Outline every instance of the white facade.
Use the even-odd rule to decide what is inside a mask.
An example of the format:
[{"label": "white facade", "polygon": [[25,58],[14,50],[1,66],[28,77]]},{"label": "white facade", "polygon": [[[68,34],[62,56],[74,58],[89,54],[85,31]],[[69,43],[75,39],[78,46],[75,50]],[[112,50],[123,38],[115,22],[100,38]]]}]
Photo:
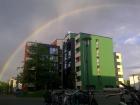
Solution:
[{"label": "white facade", "polygon": [[123,87],[118,83],[120,82],[124,83],[123,72],[122,60],[122,56],[121,53],[116,52],[114,53],[115,61],[115,67],[117,80],[119,87]]},{"label": "white facade", "polygon": [[130,85],[136,89],[137,90],[139,90],[140,88],[140,74],[134,74],[129,76],[130,84]]},{"label": "white facade", "polygon": [[9,81],[9,92],[16,92],[17,89],[22,89],[22,84],[17,82],[17,80],[16,79],[12,77]]},{"label": "white facade", "polygon": [[16,79],[12,77],[9,81],[9,91],[12,92],[16,92],[17,86],[17,80]]}]

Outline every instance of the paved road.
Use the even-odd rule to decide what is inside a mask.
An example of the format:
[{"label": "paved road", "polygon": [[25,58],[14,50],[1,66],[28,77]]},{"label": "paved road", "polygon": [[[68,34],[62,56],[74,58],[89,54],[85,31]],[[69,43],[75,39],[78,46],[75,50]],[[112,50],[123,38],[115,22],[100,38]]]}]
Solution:
[{"label": "paved road", "polygon": [[[45,105],[43,98],[18,98],[14,96],[0,96],[0,105]],[[119,97],[118,96],[112,97],[108,97],[110,98],[104,97],[106,96],[101,94],[99,95],[95,95],[96,100],[97,100],[99,105],[118,105],[119,103]]]},{"label": "paved road", "polygon": [[106,95],[102,94],[98,95],[95,95],[95,99],[96,99],[99,105],[119,105],[120,97],[118,96],[106,97]]},{"label": "paved road", "polygon": [[0,105],[45,105],[44,102],[45,101],[41,98],[19,98],[12,96],[0,96]]}]

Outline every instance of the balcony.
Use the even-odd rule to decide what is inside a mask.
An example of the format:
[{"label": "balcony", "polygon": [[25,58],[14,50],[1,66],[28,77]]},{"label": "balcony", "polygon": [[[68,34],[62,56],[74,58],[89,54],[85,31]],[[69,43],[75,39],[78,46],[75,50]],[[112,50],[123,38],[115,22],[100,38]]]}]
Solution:
[{"label": "balcony", "polygon": [[81,71],[77,71],[79,72],[76,72],[77,76],[81,76]]},{"label": "balcony", "polygon": [[77,35],[75,38],[75,40],[78,40],[80,37],[80,35]]},{"label": "balcony", "polygon": [[123,61],[119,58],[120,59],[116,59],[117,62],[121,62]]},{"label": "balcony", "polygon": [[123,72],[121,71],[117,73],[119,74],[117,75],[123,75]]},{"label": "balcony", "polygon": [[75,47],[75,48],[79,48],[80,46],[80,42],[76,44]]},{"label": "balcony", "polygon": [[80,55],[80,52],[79,52],[75,54],[75,58],[80,57],[81,53]]},{"label": "balcony", "polygon": [[122,65],[117,65],[117,70],[118,68],[122,69]]},{"label": "balcony", "polygon": [[78,82],[76,82],[76,86],[82,86],[82,82],[80,81]]},{"label": "balcony", "polygon": [[78,67],[76,66],[81,66],[81,62],[80,61],[75,63],[77,64],[74,66]]}]

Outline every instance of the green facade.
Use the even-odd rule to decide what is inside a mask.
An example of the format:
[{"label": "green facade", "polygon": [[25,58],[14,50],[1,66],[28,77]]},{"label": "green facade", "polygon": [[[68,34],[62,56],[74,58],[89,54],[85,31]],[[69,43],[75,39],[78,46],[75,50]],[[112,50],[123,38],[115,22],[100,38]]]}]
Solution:
[{"label": "green facade", "polygon": [[[80,65],[81,74],[80,78],[82,83],[82,89],[86,89],[88,87],[93,87],[97,90],[100,90],[106,87],[114,87],[116,86],[115,73],[114,61],[113,50],[113,46],[112,39],[107,37],[100,36],[94,35],[90,35],[82,33],[80,33],[80,37],[78,40],[80,44],[80,46],[78,50],[80,51],[80,55],[81,67]],[[96,41],[98,41],[98,49],[96,46]],[[99,56],[97,56],[97,49],[99,53]],[[97,58],[99,62],[97,66]]]}]

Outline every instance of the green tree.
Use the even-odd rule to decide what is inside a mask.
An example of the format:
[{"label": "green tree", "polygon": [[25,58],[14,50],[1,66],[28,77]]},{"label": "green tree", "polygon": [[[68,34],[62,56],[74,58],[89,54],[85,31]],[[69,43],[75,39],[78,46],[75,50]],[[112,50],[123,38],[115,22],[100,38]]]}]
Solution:
[{"label": "green tree", "polygon": [[4,93],[8,93],[8,83],[0,81],[0,94]]},{"label": "green tree", "polygon": [[24,79],[23,78],[24,75],[23,72],[20,72],[19,75],[18,73],[16,78],[18,82],[23,83]]}]

